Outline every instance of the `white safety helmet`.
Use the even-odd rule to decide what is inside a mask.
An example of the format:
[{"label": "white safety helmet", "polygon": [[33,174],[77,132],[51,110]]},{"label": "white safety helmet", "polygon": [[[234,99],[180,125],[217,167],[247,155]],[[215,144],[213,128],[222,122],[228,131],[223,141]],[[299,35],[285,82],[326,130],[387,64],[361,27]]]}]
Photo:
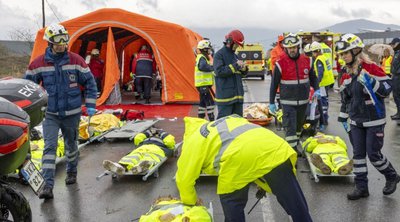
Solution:
[{"label": "white safety helmet", "polygon": [[68,44],[69,40],[69,36],[68,32],[65,28],[65,27],[60,24],[54,23],[46,27],[43,39],[53,44],[63,45]]},{"label": "white safety helmet", "polygon": [[337,41],[335,44],[337,53],[342,53],[350,50],[356,48],[364,48],[365,45],[363,43],[361,39],[357,36],[349,33],[349,34],[342,35],[340,41]]},{"label": "white safety helmet", "polygon": [[304,53],[310,53],[311,51],[310,47],[311,43],[310,45],[309,43],[305,45],[303,51],[304,49]]},{"label": "white safety helmet", "polygon": [[286,35],[282,42],[283,47],[287,48],[297,46],[301,44],[301,40],[299,36],[295,34],[291,33],[287,34],[289,35]]},{"label": "white safety helmet", "polygon": [[322,47],[320,43],[316,41],[314,41],[310,46],[310,51],[312,52],[320,50],[322,50]]},{"label": "white safety helmet", "polygon": [[211,42],[208,40],[202,40],[198,42],[197,48],[200,49],[210,49],[211,47]]}]

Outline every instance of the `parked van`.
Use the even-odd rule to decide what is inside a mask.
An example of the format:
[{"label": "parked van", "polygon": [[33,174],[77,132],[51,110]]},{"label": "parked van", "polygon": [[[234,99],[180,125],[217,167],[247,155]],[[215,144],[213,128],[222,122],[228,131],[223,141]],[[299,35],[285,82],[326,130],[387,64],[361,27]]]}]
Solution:
[{"label": "parked van", "polygon": [[250,68],[246,77],[260,77],[263,81],[265,78],[266,70],[264,62],[265,58],[265,54],[262,45],[258,43],[251,44],[247,43],[243,47],[239,47],[236,52],[238,55],[239,59],[240,59],[246,62],[246,65]]}]

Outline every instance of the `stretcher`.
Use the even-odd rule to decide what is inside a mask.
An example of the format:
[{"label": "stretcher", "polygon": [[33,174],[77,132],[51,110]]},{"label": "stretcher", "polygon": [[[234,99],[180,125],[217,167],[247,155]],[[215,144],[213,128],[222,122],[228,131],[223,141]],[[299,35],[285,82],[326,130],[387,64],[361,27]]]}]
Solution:
[{"label": "stretcher", "polygon": [[319,182],[319,178],[322,177],[339,177],[344,178],[342,177],[347,177],[351,178],[355,176],[353,172],[349,173],[351,174],[344,175],[340,175],[336,173],[332,172],[331,174],[323,174],[319,169],[315,167],[311,161],[311,153],[307,152],[304,152],[305,155],[307,160],[310,167],[311,175],[311,179],[312,179],[317,183]]},{"label": "stretcher", "polygon": [[[131,171],[125,171],[122,175],[118,175],[117,173],[109,171],[110,170],[105,170],[103,173],[96,177],[96,180],[99,181],[102,177],[110,175],[113,181],[117,181],[120,176],[142,176],[142,180],[145,181],[147,181],[148,177],[152,176],[156,178],[159,176],[159,172],[158,170],[164,163],[168,158],[169,157],[163,157],[157,164],[148,170],[144,172],[136,174],[135,174]],[[181,142],[175,145],[174,154],[173,156],[176,157],[176,152],[181,145],[183,143]]]},{"label": "stretcher", "polygon": [[128,121],[125,125],[120,128],[116,129],[104,136],[105,140],[109,141],[107,142],[112,142],[117,139],[129,139],[131,142],[135,136],[139,133],[143,132],[151,127],[159,121],[156,119],[154,120],[142,120]]}]

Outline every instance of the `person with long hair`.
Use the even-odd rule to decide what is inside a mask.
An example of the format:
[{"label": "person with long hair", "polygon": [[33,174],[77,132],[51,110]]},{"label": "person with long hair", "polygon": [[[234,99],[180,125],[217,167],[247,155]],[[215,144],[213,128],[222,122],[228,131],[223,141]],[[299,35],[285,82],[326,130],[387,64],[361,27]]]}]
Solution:
[{"label": "person with long hair", "polygon": [[[388,159],[381,152],[384,140],[385,114],[385,105],[384,98],[388,97],[392,89],[391,80],[380,67],[373,62],[363,51],[364,45],[361,39],[357,36],[353,34],[346,34],[341,37],[341,40],[336,42],[336,50],[345,62],[344,72],[341,82],[343,82],[341,89],[342,104],[338,120],[349,134],[353,149],[353,157],[355,180],[355,189],[350,193],[346,195],[349,200],[355,200],[369,196],[366,155],[371,163],[386,179],[386,183],[383,189],[383,195],[389,195],[395,192],[397,184],[400,182],[400,177]],[[350,122],[350,129],[348,123],[348,122]]]}]

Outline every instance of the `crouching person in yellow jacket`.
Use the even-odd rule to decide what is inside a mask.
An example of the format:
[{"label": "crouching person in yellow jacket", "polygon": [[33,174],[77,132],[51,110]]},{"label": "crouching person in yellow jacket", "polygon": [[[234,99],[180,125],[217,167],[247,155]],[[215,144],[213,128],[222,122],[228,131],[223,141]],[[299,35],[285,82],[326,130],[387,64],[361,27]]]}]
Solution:
[{"label": "crouching person in yellow jacket", "polygon": [[347,152],[347,147],[345,143],[341,138],[336,136],[326,135],[322,133],[318,133],[313,137],[309,137],[302,145],[304,150],[311,154],[311,160],[312,164],[320,170],[324,174],[330,174],[333,172],[342,175],[347,175],[352,171],[353,167],[353,161],[349,160]]},{"label": "crouching person in yellow jacket", "polygon": [[147,171],[153,167],[160,162],[163,158],[172,156],[174,151],[175,145],[175,140],[174,136],[166,132],[161,129],[152,129],[146,131],[142,133],[137,134],[134,139],[134,143],[137,148],[132,151],[127,155],[122,158],[118,163],[113,162],[109,160],[103,160],[103,166],[104,168],[119,175],[123,174],[127,171],[132,171],[132,173],[137,174],[143,173]]},{"label": "crouching person in yellow jacket", "polygon": [[245,221],[244,209],[248,199],[249,184],[253,182],[266,191],[271,192],[276,196],[280,204],[292,218],[294,222],[300,221],[304,222],[312,221],[306,200],[296,178],[294,165],[297,159],[296,153],[287,142],[269,130],[249,122],[245,119],[236,115],[231,115],[211,122],[197,118],[185,117],[185,130],[181,155],[177,164],[176,183],[183,203],[189,205],[195,205],[197,198],[195,183],[201,172],[218,175],[217,193],[220,199],[226,221]]}]

